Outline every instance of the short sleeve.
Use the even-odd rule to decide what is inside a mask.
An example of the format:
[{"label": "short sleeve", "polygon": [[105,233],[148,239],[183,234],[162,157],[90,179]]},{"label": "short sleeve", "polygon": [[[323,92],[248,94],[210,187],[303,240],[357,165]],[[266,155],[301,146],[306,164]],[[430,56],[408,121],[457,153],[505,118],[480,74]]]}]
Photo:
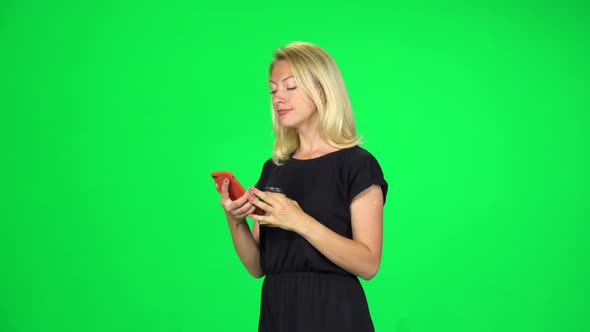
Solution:
[{"label": "short sleeve", "polygon": [[388,185],[384,177],[381,167],[375,157],[366,150],[362,149],[358,153],[354,155],[350,161],[348,193],[348,200],[349,204],[357,195],[374,184],[381,185],[383,196],[383,203],[385,204],[388,189]]},{"label": "short sleeve", "polygon": [[266,185],[266,184],[268,177],[269,171],[272,165],[272,159],[268,159],[264,164],[258,181],[255,186],[257,189],[262,190]]}]

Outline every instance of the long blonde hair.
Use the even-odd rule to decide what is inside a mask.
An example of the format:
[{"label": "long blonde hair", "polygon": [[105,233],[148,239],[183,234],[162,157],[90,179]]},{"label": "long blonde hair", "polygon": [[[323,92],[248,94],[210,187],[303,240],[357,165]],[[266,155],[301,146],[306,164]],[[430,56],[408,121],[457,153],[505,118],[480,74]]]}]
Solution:
[{"label": "long blonde hair", "polygon": [[[277,61],[285,60],[291,65],[294,77],[298,83],[310,97],[317,107],[317,125],[321,139],[335,148],[348,148],[359,144],[361,140],[356,134],[355,122],[349,97],[340,71],[332,57],[323,49],[313,44],[304,42],[294,42],[274,51],[274,57],[269,69],[269,78]],[[297,129],[281,127],[271,104],[272,117],[275,140],[272,157],[273,162],[278,165],[283,164],[300,145]]]}]

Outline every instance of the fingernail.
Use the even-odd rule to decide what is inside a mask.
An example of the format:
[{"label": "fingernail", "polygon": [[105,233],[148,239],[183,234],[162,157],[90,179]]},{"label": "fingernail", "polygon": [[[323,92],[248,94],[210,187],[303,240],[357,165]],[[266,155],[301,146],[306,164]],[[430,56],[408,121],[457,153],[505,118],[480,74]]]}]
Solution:
[{"label": "fingernail", "polygon": [[224,183],[229,183],[229,179],[225,178],[224,181]]},{"label": "fingernail", "polygon": [[254,196],[249,196],[248,199],[249,201],[253,201],[254,200]]},{"label": "fingernail", "polygon": [[252,192],[256,189],[254,187],[250,187],[249,191]]}]

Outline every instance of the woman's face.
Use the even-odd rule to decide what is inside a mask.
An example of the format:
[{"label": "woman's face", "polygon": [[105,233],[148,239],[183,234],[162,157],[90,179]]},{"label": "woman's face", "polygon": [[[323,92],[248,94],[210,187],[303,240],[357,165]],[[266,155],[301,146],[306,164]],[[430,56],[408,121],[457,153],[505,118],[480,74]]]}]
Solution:
[{"label": "woman's face", "polygon": [[270,86],[272,98],[272,104],[280,125],[287,128],[293,128],[312,127],[317,109],[314,103],[310,97],[298,84],[293,75],[291,65],[285,60],[280,60],[275,63],[271,73],[270,82]]}]

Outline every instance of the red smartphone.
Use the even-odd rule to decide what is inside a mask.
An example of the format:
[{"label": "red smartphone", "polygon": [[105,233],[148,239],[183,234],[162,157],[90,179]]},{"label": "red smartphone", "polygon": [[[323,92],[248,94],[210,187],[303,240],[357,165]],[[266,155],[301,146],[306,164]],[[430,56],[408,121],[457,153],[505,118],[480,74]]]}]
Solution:
[{"label": "red smartphone", "polygon": [[[230,180],[228,191],[229,197],[232,201],[237,199],[243,195],[244,195],[245,191],[244,187],[243,187],[231,172],[227,171],[217,171],[211,173],[211,176],[219,187],[221,189],[223,182],[226,178]],[[257,207],[253,214],[263,215],[264,211]]]}]

